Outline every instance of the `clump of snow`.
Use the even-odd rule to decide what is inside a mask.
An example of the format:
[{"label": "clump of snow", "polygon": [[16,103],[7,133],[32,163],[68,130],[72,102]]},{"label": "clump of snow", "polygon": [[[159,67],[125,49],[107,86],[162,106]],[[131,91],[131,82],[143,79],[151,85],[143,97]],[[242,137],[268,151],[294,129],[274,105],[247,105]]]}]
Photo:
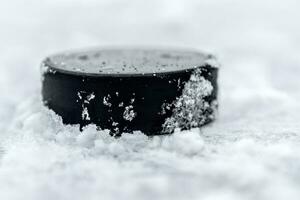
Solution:
[{"label": "clump of snow", "polygon": [[77,102],[81,101],[82,112],[81,113],[82,120],[90,121],[90,117],[87,105],[91,103],[89,102],[94,99],[96,98],[94,97],[96,97],[94,93],[91,93],[89,94],[84,91],[81,91],[77,93],[78,98]]},{"label": "clump of snow", "polygon": [[[127,106],[126,105],[123,115],[124,120],[131,121],[135,118],[137,114],[136,113],[135,111],[134,113],[133,106],[131,105]],[[132,101],[131,103],[133,103]]]},{"label": "clump of snow", "polygon": [[112,105],[110,102],[110,98],[111,98],[109,94],[103,98],[103,105],[108,106],[106,107],[111,107]]},{"label": "clump of snow", "polygon": [[[209,102],[204,99],[211,95],[213,90],[213,87],[210,81],[206,80],[201,74],[203,69],[197,68],[191,76],[189,81],[185,84],[181,96],[177,98],[173,104],[174,108],[172,111],[173,113],[171,117],[167,118],[163,126],[163,132],[169,133],[174,132],[175,128],[179,128],[183,130],[188,130],[192,128],[199,127],[208,121],[215,118],[216,114],[217,101]],[[171,105],[167,105],[167,109]]]}]

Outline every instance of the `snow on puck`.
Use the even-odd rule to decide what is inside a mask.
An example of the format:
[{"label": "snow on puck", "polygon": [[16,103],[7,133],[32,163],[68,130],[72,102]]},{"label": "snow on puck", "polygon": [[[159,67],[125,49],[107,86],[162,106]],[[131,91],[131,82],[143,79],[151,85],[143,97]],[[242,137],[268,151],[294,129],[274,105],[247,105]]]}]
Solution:
[{"label": "snow on puck", "polygon": [[81,128],[89,124],[95,124],[101,129],[109,129],[112,135],[118,136],[125,132],[141,131],[148,135],[154,135],[171,133],[177,128],[184,130],[204,125],[214,120],[216,116],[217,105],[217,79],[218,67],[214,56],[195,51],[167,49],[90,49],[92,50],[68,52],[54,55],[45,59],[42,64],[42,95],[44,104],[62,117],[63,123],[68,124],[79,124]]}]

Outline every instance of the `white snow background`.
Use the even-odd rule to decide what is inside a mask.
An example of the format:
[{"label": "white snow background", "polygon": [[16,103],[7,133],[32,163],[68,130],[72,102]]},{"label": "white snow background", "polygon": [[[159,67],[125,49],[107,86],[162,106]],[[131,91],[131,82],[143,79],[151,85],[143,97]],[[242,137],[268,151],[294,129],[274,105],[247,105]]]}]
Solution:
[{"label": "white snow background", "polygon": [[[204,0],[200,1],[192,0],[133,0],[129,1],[113,0],[98,1],[52,0],[0,0],[0,187],[0,200],[44,200],[145,199],[227,199],[231,200],[240,199],[300,199],[300,22],[300,2],[296,0]],[[98,133],[93,125],[80,134],[78,127],[64,126],[57,116],[43,108],[40,97],[41,88],[39,66],[42,59],[50,54],[69,49],[108,45],[138,45],[192,47],[214,52],[222,64],[219,80],[220,90],[219,97],[220,101],[219,118],[215,123],[204,128],[176,133],[170,136],[148,138],[139,132],[133,135],[125,134],[120,140],[109,137],[105,131]]]}]

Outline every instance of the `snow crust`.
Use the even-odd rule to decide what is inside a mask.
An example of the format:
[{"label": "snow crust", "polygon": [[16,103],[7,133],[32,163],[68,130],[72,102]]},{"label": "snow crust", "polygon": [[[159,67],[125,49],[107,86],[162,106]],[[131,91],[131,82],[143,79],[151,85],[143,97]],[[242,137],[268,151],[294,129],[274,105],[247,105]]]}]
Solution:
[{"label": "snow crust", "polygon": [[167,118],[163,126],[163,132],[167,133],[171,133],[177,128],[184,130],[188,130],[192,128],[199,127],[203,125],[209,120],[215,120],[217,113],[217,100],[215,100],[210,103],[204,99],[211,95],[213,91],[213,87],[210,81],[205,79],[202,75],[202,69],[198,67],[191,76],[189,81],[185,84],[181,96],[176,99],[171,105],[165,105],[163,110],[173,107],[172,111],[173,113],[171,117]]},{"label": "snow crust", "polygon": [[[0,199],[6,200],[99,199],[226,199],[230,200],[249,199],[299,199],[300,193],[300,86],[299,82],[300,70],[300,47],[299,2],[291,0],[269,0],[235,1],[229,0],[179,1],[175,0],[129,1],[113,0],[93,1],[66,0],[26,1],[11,0],[1,2],[0,11],[0,70]],[[43,108],[40,97],[40,78],[39,65],[46,56],[66,49],[81,48],[98,45],[154,45],[187,46],[215,52],[221,62],[219,85],[220,85],[219,118],[213,125],[189,131],[176,131],[174,135],[148,138],[141,133],[125,134],[119,139],[111,138],[106,131],[97,131],[95,126],[88,126],[81,134],[78,127],[63,126],[60,118]]]}]

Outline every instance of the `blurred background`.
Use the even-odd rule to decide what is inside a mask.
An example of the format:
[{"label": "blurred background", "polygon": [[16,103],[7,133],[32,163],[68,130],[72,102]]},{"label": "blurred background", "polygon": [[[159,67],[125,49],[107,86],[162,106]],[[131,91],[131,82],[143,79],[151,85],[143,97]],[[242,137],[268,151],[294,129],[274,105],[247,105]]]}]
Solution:
[{"label": "blurred background", "polygon": [[[1,91],[6,89],[2,85],[19,83],[16,88],[22,86],[24,82],[36,84],[39,77],[35,75],[40,62],[46,55],[63,50],[93,46],[119,45],[186,46],[215,52],[228,68],[232,62],[247,60],[246,64],[251,65],[252,63],[266,65],[272,65],[273,70],[278,68],[293,67],[293,70],[297,70],[300,35],[300,26],[297,22],[299,3],[295,0],[236,1],[232,0],[191,0],[187,1],[175,0],[155,0],[151,1],[125,0],[89,0],[85,1],[73,0],[45,0],[41,1],[31,0],[24,1],[20,0],[1,1],[0,13],[1,71]],[[17,91],[26,93],[27,88]]]},{"label": "blurred background", "polygon": [[[299,146],[300,96],[300,22],[300,2],[296,0],[177,0],[55,0],[1,0],[0,9],[0,135],[10,135],[16,130],[26,133],[34,124],[30,124],[25,130],[15,126],[16,118],[27,110],[38,112],[39,108],[31,109],[31,105],[39,104],[39,99],[31,100],[31,104],[25,104],[19,112],[19,104],[35,96],[39,96],[40,88],[40,77],[39,66],[42,59],[50,54],[65,50],[99,46],[147,45],[156,46],[187,47],[196,48],[216,54],[222,65],[219,78],[220,90],[220,117],[214,126],[206,128],[203,133],[208,139],[206,148],[216,152],[217,158],[203,152],[199,159],[203,161],[208,159],[219,173],[215,174],[205,162],[175,170],[175,175],[182,173],[181,179],[173,179],[166,175],[166,179],[178,184],[178,188],[182,180],[185,184],[188,176],[195,184],[209,182],[209,189],[200,192],[195,188],[190,190],[195,198],[200,196],[215,199],[213,194],[226,179],[229,183],[217,198],[232,199],[237,195],[259,199],[269,198],[280,199],[288,194],[290,199],[299,197],[299,186],[300,168]],[[9,176],[14,177],[14,165],[23,161],[19,156],[12,156],[8,153],[7,157],[12,161],[13,165],[0,165],[0,174],[9,180]],[[236,142],[230,143],[230,151],[222,146],[210,146],[223,139]],[[151,189],[144,188],[136,197],[154,197]],[[204,173],[199,180],[186,174],[192,173],[203,167]],[[1,180],[0,185],[21,188],[18,181],[12,183]],[[43,188],[50,194],[63,194],[52,184],[52,190]],[[149,173],[155,173],[155,165],[158,169],[164,165],[153,160],[154,164]],[[240,152],[241,157],[231,160],[232,152]],[[34,174],[27,177],[34,183],[39,183]],[[249,137],[251,142],[246,144],[237,142]],[[37,185],[32,184],[31,192],[35,195]],[[238,168],[244,163],[250,164],[244,169]],[[19,169],[20,175],[29,171]],[[8,189],[4,194],[12,194],[12,190]],[[258,173],[251,174],[252,166]],[[38,197],[46,198],[41,191]],[[55,171],[55,165],[47,165]],[[141,174],[147,174],[147,170],[141,170]],[[112,179],[108,178],[112,184],[116,183]],[[120,163],[115,169],[122,168]],[[191,157],[184,154],[186,160]],[[238,170],[239,176],[233,173]],[[127,178],[135,178],[128,174]],[[134,158],[129,154],[129,160]],[[271,188],[276,188],[273,194]],[[222,165],[228,167],[223,170]],[[280,182],[285,183],[282,188]],[[243,182],[236,183],[237,179]],[[30,171],[29,164],[26,169]],[[223,178],[229,175],[229,179]],[[108,194],[111,198],[116,197]]]},{"label": "blurred background", "polygon": [[[11,101],[18,101],[22,95],[39,87],[39,79],[38,68],[42,59],[49,54],[68,49],[98,46],[125,45],[138,45],[190,47],[212,52],[218,56],[224,67],[221,77],[230,79],[223,83],[224,87],[230,84],[237,85],[239,81],[235,79],[245,75],[244,80],[250,78],[246,84],[253,84],[248,89],[261,91],[265,87],[269,87],[263,81],[270,81],[273,87],[286,90],[292,90],[298,89],[299,59],[300,26],[297,20],[300,16],[298,11],[299,3],[295,0],[247,0],[243,1],[229,0],[150,0],[88,0],[84,1],[76,0],[45,0],[41,1],[33,0],[12,0],[8,1],[2,0],[0,8],[0,24],[1,28],[0,37],[0,62],[1,66],[0,83],[3,98],[12,98]],[[225,69],[236,67],[236,74],[227,74],[231,71]],[[264,76],[264,80],[260,80],[260,76]],[[19,98],[11,97],[18,94]]]}]

